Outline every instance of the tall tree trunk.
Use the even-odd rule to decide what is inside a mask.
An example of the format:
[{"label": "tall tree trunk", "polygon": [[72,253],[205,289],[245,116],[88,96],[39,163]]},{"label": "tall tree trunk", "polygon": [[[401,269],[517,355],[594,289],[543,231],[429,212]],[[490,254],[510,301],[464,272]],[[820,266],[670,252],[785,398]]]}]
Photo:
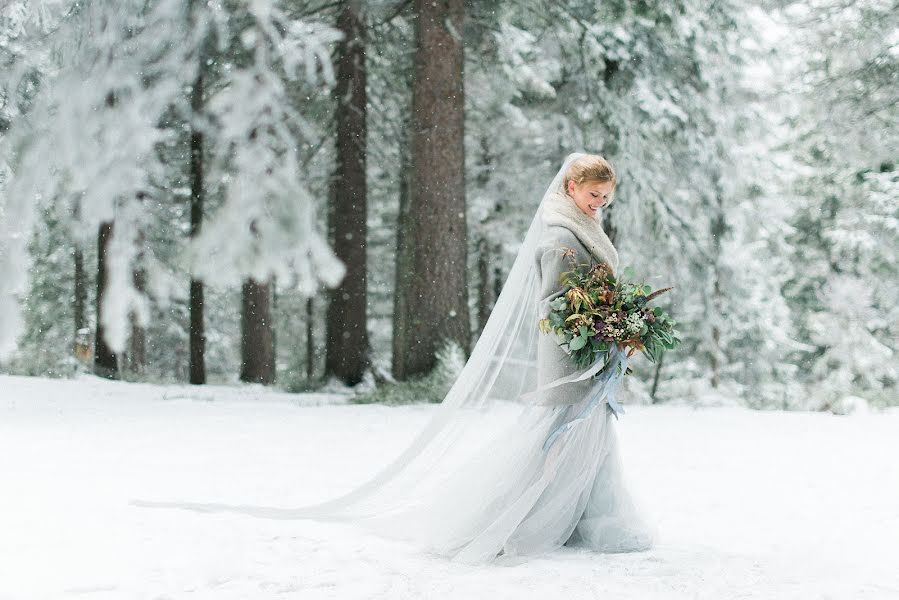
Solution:
[{"label": "tall tree trunk", "polygon": [[307,380],[311,381],[315,373],[315,351],[314,328],[314,300],[312,296],[306,299],[306,342],[307,368],[306,372]]},{"label": "tall tree trunk", "polygon": [[[79,332],[87,326],[86,320],[87,296],[87,286],[83,252],[80,241],[76,239],[74,253],[74,305],[73,309],[75,337],[77,341],[79,336]],[[73,213],[73,219],[75,223],[80,223],[81,217],[81,213],[80,202],[76,201]]]},{"label": "tall tree trunk", "polygon": [[491,313],[495,299],[493,296],[494,287],[491,280],[492,273],[491,264],[491,245],[485,237],[479,237],[477,247],[477,275],[478,283],[477,322],[478,332],[482,331]]},{"label": "tall tree trunk", "polygon": [[366,120],[367,97],[366,93],[365,28],[358,0],[345,1],[336,24],[345,36],[338,46],[335,120],[336,124],[336,162],[331,219],[335,253],[346,266],[347,272],[340,285],[329,291],[326,325],[326,375],[334,375],[350,386],[360,382],[369,363],[369,341],[367,331],[367,297],[366,293],[367,271],[366,249],[367,229],[366,146],[367,125]]},{"label": "tall tree trunk", "polygon": [[399,169],[398,212],[397,218],[394,288],[394,297],[392,339],[392,373],[395,378],[401,379],[406,370],[405,362],[406,354],[404,350],[408,343],[409,321],[411,317],[406,303],[407,289],[411,284],[412,253],[407,232],[410,228],[409,223],[409,195],[410,163],[405,143],[400,145]]},{"label": "tall tree trunk", "polygon": [[[82,243],[80,236],[74,236],[74,294],[73,317],[74,334],[73,339],[73,351],[76,358],[85,366],[92,365],[92,343],[89,326],[87,320],[88,285]],[[74,203],[72,215],[74,224],[81,224],[81,200],[77,199]]]},{"label": "tall tree trunk", "polygon": [[240,379],[245,382],[260,383],[267,385],[274,383],[275,378],[273,332],[269,283],[259,283],[251,278],[244,281],[242,288],[241,335],[241,366]]},{"label": "tall tree trunk", "polygon": [[[130,316],[131,328],[131,334],[129,348],[127,355],[127,366],[129,371],[133,373],[143,373],[146,365],[146,329],[138,323],[136,315],[132,312]],[[145,292],[146,288],[146,271],[142,268],[134,268],[132,275],[135,289],[140,292]]]},{"label": "tall tree trunk", "polygon": [[394,375],[402,378],[430,371],[436,365],[436,352],[444,341],[455,340],[467,355],[470,350],[471,331],[467,294],[467,251],[468,237],[466,217],[464,163],[464,50],[463,37],[465,0],[415,0],[416,26],[416,44],[410,141],[412,166],[407,231],[412,268],[399,293],[404,294],[408,315],[406,338],[400,349],[399,371]]},{"label": "tall tree trunk", "polygon": [[99,226],[98,237],[98,251],[96,297],[96,313],[97,323],[94,344],[94,357],[93,370],[96,375],[112,379],[119,379],[119,373],[116,355],[112,351],[107,344],[105,338],[105,329],[103,325],[103,301],[105,297],[107,280],[106,255],[114,222],[106,221]]},{"label": "tall tree trunk", "polygon": [[[204,294],[203,283],[192,276],[190,283],[189,309],[190,313],[189,336],[189,380],[191,384],[206,384],[205,355]],[[191,185],[190,235],[193,239],[198,235],[202,223],[204,196],[204,142],[203,133],[192,124],[190,143],[190,179]],[[192,116],[195,118],[202,113],[204,106],[204,82],[205,58],[201,52],[199,69],[191,93],[191,102]]]},{"label": "tall tree trunk", "polygon": [[720,372],[722,364],[726,362],[726,357],[722,347],[720,326],[724,304],[721,281],[723,276],[721,263],[722,241],[729,229],[726,219],[723,195],[724,193],[716,178],[715,185],[715,212],[710,222],[712,243],[712,286],[711,297],[706,300],[709,306],[708,315],[711,325],[711,343],[709,348],[710,364],[710,383],[713,388],[719,388],[721,376]]},{"label": "tall tree trunk", "polygon": [[92,350],[89,330],[86,325],[87,287],[83,253],[80,247],[76,247],[74,255],[74,265],[75,269],[74,280],[75,293],[74,308],[74,333],[73,350],[77,359],[86,365],[92,363]]},{"label": "tall tree trunk", "polygon": [[[496,258],[500,255],[501,249],[499,245],[490,241],[494,238],[494,224],[497,220],[502,218],[504,199],[498,198],[494,203],[491,211],[478,226],[477,231],[476,256],[476,271],[478,295],[476,305],[477,313],[475,338],[479,337],[485,326],[494,306],[499,293],[499,287],[495,280],[499,273],[499,267],[495,266]],[[478,190],[485,190],[490,182],[491,165],[493,161],[489,137],[480,136],[480,156],[478,172],[475,179]]]},{"label": "tall tree trunk", "polygon": [[87,288],[83,252],[80,247],[76,247],[74,254],[75,281],[74,282],[75,289],[74,298],[74,327],[76,335],[86,326],[86,316]]},{"label": "tall tree trunk", "polygon": [[[277,276],[272,276],[269,285],[270,294],[271,318],[272,323],[271,330],[271,340],[272,365],[273,375],[277,370],[277,341],[278,343],[277,328],[274,323],[277,313],[278,294],[277,291]],[[273,381],[275,377],[273,376]]]}]

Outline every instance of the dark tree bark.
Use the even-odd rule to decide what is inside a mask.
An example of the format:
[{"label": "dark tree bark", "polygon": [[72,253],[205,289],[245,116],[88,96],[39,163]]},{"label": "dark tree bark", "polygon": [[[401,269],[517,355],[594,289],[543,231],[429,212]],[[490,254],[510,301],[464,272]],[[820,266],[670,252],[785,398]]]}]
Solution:
[{"label": "dark tree bark", "polygon": [[314,328],[314,299],[311,297],[306,299],[306,340],[307,372],[306,371],[307,380],[311,381],[315,373],[315,351]]},{"label": "dark tree bark", "polygon": [[328,291],[329,301],[326,320],[326,375],[334,375],[349,385],[359,384],[369,363],[369,340],[367,332],[367,267],[366,250],[367,228],[366,143],[367,130],[366,115],[367,106],[365,53],[366,45],[364,20],[360,12],[360,4],[357,0],[344,2],[337,20],[337,28],[345,34],[338,47],[335,119],[336,125],[336,168],[333,180],[331,223],[335,253],[348,269],[341,285]]},{"label": "dark tree bark", "polygon": [[92,344],[86,318],[87,300],[87,276],[85,268],[83,251],[80,246],[80,242],[76,242],[74,253],[74,291],[73,322],[74,326],[73,351],[76,358],[86,365],[92,364]]},{"label": "dark tree bark", "polygon": [[[201,281],[192,277],[190,283],[189,309],[190,313],[189,336],[189,380],[191,384],[206,384],[205,353],[204,300],[204,287]],[[204,196],[204,142],[203,133],[192,124],[190,144],[190,177],[191,187],[190,234],[192,238],[198,235],[202,223]],[[204,58],[201,53],[199,70],[191,92],[191,104],[192,114],[194,118],[202,112],[204,105]]]},{"label": "dark tree bark", "polygon": [[[131,326],[131,335],[128,354],[127,352],[127,367],[129,372],[136,373],[142,373],[146,365],[146,329],[139,324],[137,320],[136,315],[132,312],[130,316]],[[132,273],[133,281],[136,290],[142,293],[146,291],[146,271],[140,267],[134,269]]]},{"label": "dark tree bark", "polygon": [[406,234],[410,227],[409,222],[409,179],[410,163],[405,146],[401,145],[399,174],[400,174],[398,197],[399,203],[397,221],[396,248],[394,285],[394,307],[392,337],[392,364],[391,369],[394,377],[401,378],[401,374],[405,372],[405,348],[409,344],[408,335],[410,315],[406,303],[407,292],[404,291],[411,285],[412,254],[409,242],[409,238]]},{"label": "dark tree bark", "polygon": [[241,337],[241,352],[242,356],[240,377],[241,381],[270,385],[275,381],[274,344],[270,296],[270,284],[260,283],[252,279],[247,279],[242,286]]},{"label": "dark tree bark", "polygon": [[96,375],[112,379],[119,379],[119,374],[117,357],[108,346],[105,339],[105,329],[103,325],[103,300],[105,296],[107,280],[106,263],[106,255],[113,226],[111,220],[100,224],[98,234],[98,260],[97,265],[96,308],[97,324],[94,343],[94,357],[93,370]]},{"label": "dark tree bark", "polygon": [[[493,227],[493,223],[498,219],[502,219],[504,199],[497,199],[494,203],[492,210],[479,225],[476,249],[476,270],[478,295],[476,304],[477,308],[475,338],[479,337],[487,322],[497,299],[501,287],[496,280],[499,276],[499,268],[494,264],[501,251],[500,247],[495,243],[491,243]],[[476,180],[478,189],[485,189],[489,183],[491,166],[493,159],[489,141],[486,137],[480,137],[480,163]]]},{"label": "dark tree bark", "polygon": [[[81,242],[76,240],[74,251],[74,304],[73,311],[75,340],[79,339],[81,330],[87,327],[86,315],[87,303],[87,285],[83,251],[81,247]],[[79,223],[81,218],[80,209],[80,203],[76,202],[73,214],[74,222]]]},{"label": "dark tree bark", "polygon": [[[722,240],[729,230],[726,219],[723,196],[724,193],[719,184],[717,177],[715,183],[715,200],[714,213],[711,219],[710,228],[713,260],[711,265],[713,286],[711,298],[706,299],[709,304],[709,314],[718,317],[722,315],[724,300],[722,289],[722,279],[723,275],[721,262],[722,248]],[[717,323],[721,321],[717,318],[712,318],[711,334],[712,342],[709,349],[710,365],[710,382],[712,387],[718,389],[721,379],[721,362],[727,363],[721,341],[721,331]]]},{"label": "dark tree bark", "polygon": [[273,372],[274,374],[277,369],[277,341],[278,343],[277,329],[274,324],[275,315],[277,315],[278,296],[277,287],[277,277],[273,276],[272,277],[269,283],[270,297],[270,311],[272,322],[271,345]]},{"label": "dark tree bark", "polygon": [[[119,368],[135,374],[142,373],[146,365],[146,329],[139,324],[136,312],[130,311],[129,318],[131,326],[131,333],[128,348],[120,358],[122,359]],[[139,249],[135,258],[135,262],[132,272],[132,280],[135,290],[141,293],[146,292],[146,271],[143,267],[144,256],[143,247],[146,238],[145,231],[139,231],[137,242]],[[143,202],[146,195],[139,191],[137,195],[137,202]]]},{"label": "dark tree bark", "polygon": [[411,255],[411,269],[397,293],[404,294],[406,329],[395,363],[394,375],[401,379],[430,371],[436,365],[436,352],[444,341],[455,340],[467,355],[470,350],[471,331],[467,294],[467,251],[468,237],[466,217],[464,165],[464,48],[462,40],[465,10],[465,0],[415,0],[416,42],[410,139],[412,176],[405,235]]},{"label": "dark tree bark", "polygon": [[477,328],[478,332],[482,331],[489,317],[495,302],[493,295],[494,287],[491,280],[492,275],[491,262],[491,246],[485,237],[478,238],[477,251],[477,275],[478,283],[477,320]]},{"label": "dark tree bark", "polygon": [[86,315],[87,291],[83,252],[80,247],[75,249],[74,256],[75,279],[74,310],[74,326],[76,334],[86,326]]}]

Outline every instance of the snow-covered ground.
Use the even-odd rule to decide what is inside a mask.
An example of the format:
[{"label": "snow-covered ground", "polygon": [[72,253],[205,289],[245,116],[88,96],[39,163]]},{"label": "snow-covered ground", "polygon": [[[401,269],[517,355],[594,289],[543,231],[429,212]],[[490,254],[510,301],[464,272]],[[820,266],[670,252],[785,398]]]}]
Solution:
[{"label": "snow-covered ground", "polygon": [[133,384],[95,380],[62,381],[0,376],[0,598],[170,599],[359,598],[551,598],[650,599],[899,598],[899,411],[854,416],[750,411],[736,408],[630,407],[618,426],[630,487],[663,536],[656,547],[644,553],[609,555],[568,549],[518,566],[469,567],[422,555],[401,542],[383,540],[347,524],[266,520],[243,515],[142,508],[128,503],[132,499],[298,506],[350,489],[395,455],[426,421],[433,406],[392,407],[347,405],[337,396],[277,394],[254,386],[198,388]]}]

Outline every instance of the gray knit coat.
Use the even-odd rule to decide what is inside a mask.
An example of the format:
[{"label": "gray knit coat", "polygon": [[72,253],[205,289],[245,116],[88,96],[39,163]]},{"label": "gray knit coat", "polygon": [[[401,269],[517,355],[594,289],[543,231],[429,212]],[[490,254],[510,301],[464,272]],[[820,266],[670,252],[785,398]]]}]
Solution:
[{"label": "gray knit coat", "polygon": [[[543,216],[544,229],[536,247],[535,256],[538,279],[538,312],[541,319],[549,313],[549,302],[562,295],[565,289],[559,279],[562,272],[571,270],[570,258],[562,257],[563,248],[572,248],[577,263],[606,262],[616,273],[618,268],[618,254],[601,226],[601,209],[594,218],[586,214],[578,208],[573,199],[562,191],[553,192],[545,201]],[[573,360],[558,343],[555,333],[544,334],[540,332],[537,346],[538,386],[579,371]],[[563,384],[544,392],[539,403],[546,405],[565,405],[577,403],[584,399],[593,382],[590,378],[583,381]]]}]

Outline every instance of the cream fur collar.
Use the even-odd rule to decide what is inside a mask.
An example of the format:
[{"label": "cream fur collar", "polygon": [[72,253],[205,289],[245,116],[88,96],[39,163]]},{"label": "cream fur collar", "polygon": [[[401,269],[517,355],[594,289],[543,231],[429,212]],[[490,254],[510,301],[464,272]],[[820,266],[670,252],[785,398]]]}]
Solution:
[{"label": "cream fur collar", "polygon": [[596,217],[589,216],[578,207],[572,198],[561,190],[555,190],[549,194],[545,201],[542,219],[546,225],[559,225],[569,229],[588,250],[596,261],[608,263],[612,268],[617,273],[619,259],[618,254],[611,241],[603,230],[601,220],[601,212],[597,211]]}]

